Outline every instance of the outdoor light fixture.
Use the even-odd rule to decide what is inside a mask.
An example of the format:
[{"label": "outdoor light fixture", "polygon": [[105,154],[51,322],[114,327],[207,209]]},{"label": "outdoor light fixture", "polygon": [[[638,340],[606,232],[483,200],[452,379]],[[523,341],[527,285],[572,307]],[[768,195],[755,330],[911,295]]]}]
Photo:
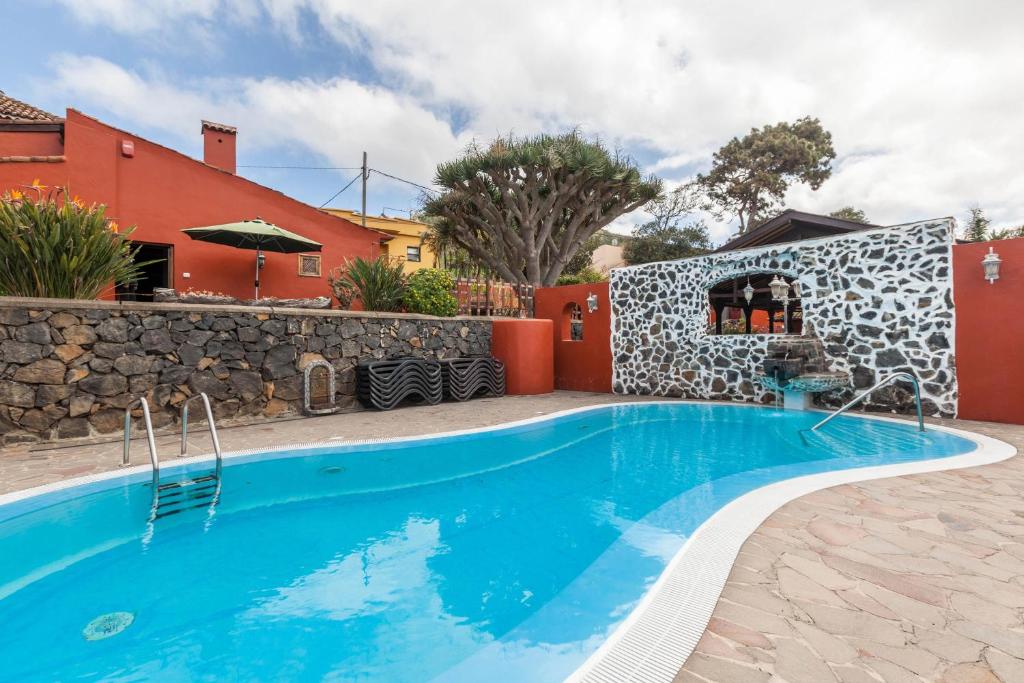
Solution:
[{"label": "outdoor light fixture", "polygon": [[258,269],[263,269],[265,265],[266,257],[260,250],[257,254],[257,265]]},{"label": "outdoor light fixture", "polygon": [[989,247],[988,253],[982,258],[982,264],[984,271],[984,278],[991,284],[1001,276],[999,274],[1001,259],[997,253],[995,253],[993,247]]},{"label": "outdoor light fixture", "polygon": [[800,285],[798,279],[794,279],[794,280],[791,284],[792,291],[795,298],[800,298],[801,294],[800,293]]},{"label": "outdoor light fixture", "polygon": [[596,294],[590,293],[586,299],[587,307],[589,313],[594,313],[598,308],[598,298]]},{"label": "outdoor light fixture", "polygon": [[777,301],[781,301],[788,298],[789,284],[777,274],[776,274],[769,284],[773,299]]},{"label": "outdoor light fixture", "polygon": [[748,278],[747,283],[743,290],[743,294],[745,299],[748,304],[750,304],[753,298],[755,291],[750,282],[749,277]]}]

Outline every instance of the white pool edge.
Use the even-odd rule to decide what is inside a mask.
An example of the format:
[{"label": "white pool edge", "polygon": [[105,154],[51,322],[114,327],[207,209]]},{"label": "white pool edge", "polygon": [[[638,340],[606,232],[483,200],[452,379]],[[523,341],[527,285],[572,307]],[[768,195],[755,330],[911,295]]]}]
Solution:
[{"label": "white pool edge", "polygon": [[[851,469],[803,476],[770,484],[744,494],[717,511],[696,529],[639,603],[594,654],[566,680],[573,682],[611,682],[638,681],[656,683],[672,681],[703,635],[743,542],[776,510],[796,498],[837,485],[905,475],[973,467],[1002,461],[1016,454],[1016,449],[1005,442],[969,431],[931,424],[927,428],[954,434],[978,445],[971,453],[909,463]],[[619,406],[644,405],[712,404],[755,409],[771,408],[760,404],[679,399],[593,404],[489,426],[420,435],[343,441],[340,437],[279,446],[222,453],[224,461],[245,456],[315,448],[344,447],[429,440],[506,429],[590,411]],[[149,464],[145,464],[84,476],[0,495],[0,506],[91,483],[151,472]],[[161,463],[161,470],[171,471],[196,463],[214,460],[212,454],[171,459]],[[848,414],[853,417],[913,425],[905,420],[874,415]]]},{"label": "white pool edge", "polygon": [[[721,508],[697,528],[628,617],[594,653],[566,680],[575,683],[621,683],[627,681],[650,683],[669,683],[674,679],[702,637],[741,548],[746,541],[770,515],[787,503],[808,494],[834,486],[900,476],[973,467],[1004,461],[1017,453],[1016,448],[1000,440],[965,430],[930,424],[928,428],[962,437],[975,443],[978,448],[966,454],[900,464],[849,469],[797,477],[767,485],[743,495]],[[908,424],[906,420],[870,415],[850,415],[854,417]]]}]

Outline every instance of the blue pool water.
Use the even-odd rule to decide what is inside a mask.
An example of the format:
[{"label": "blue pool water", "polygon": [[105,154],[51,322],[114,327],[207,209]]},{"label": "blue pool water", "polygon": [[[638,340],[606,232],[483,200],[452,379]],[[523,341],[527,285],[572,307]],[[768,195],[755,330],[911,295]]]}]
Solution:
[{"label": "blue pool water", "polygon": [[[652,404],[607,407],[484,433],[364,446],[343,446],[231,458],[224,467],[220,503],[213,515],[203,508],[147,523],[151,499],[147,476],[127,476],[0,506],[0,678],[7,680],[225,680],[558,681],[579,666],[630,612],[694,529],[727,502],[763,484],[809,473],[946,456],[973,450],[973,442],[940,432],[917,433],[912,426],[843,417],[813,436],[805,431],[820,415],[724,405]],[[87,640],[82,631],[94,618],[118,611],[135,618],[125,630],[105,639]],[[209,466],[191,466],[196,477]]]}]

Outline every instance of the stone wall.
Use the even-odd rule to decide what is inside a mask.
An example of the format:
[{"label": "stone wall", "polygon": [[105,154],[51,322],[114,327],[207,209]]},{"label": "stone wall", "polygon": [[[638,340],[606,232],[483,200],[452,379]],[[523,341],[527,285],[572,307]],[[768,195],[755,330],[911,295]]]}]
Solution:
[{"label": "stone wall", "polygon": [[147,398],[156,427],[176,422],[182,402],[193,393],[207,392],[218,419],[270,417],[302,411],[302,371],[311,360],[326,359],[336,370],[338,404],[344,408],[354,404],[355,365],[359,360],[412,356],[443,358],[490,354],[491,322],[485,319],[437,318],[428,316],[269,308],[0,298],[0,435],[6,444],[52,438],[80,437],[119,431],[123,426],[124,408],[137,397]]},{"label": "stone wall", "polygon": [[[944,219],[823,238],[612,270],[611,274],[613,385],[616,392],[733,400],[768,401],[774,398],[752,378],[765,356],[768,342],[781,335],[713,335],[707,330],[710,313],[708,290],[717,283],[749,273],[778,273],[800,280],[804,333],[817,336],[823,343],[829,370],[850,372],[854,386],[822,397],[822,404],[837,405],[888,372],[906,368],[919,375],[926,413],[948,416],[955,414],[957,396],[953,350],[954,332],[951,260],[952,222]],[[873,408],[907,409],[910,403],[907,391],[897,388],[872,397]]]}]

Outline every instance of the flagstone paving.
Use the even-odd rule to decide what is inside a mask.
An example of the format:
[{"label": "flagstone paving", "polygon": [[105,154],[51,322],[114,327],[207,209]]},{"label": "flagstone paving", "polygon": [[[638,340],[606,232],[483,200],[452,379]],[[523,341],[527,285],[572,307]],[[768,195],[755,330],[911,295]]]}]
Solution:
[{"label": "flagstone paving", "polygon": [[[1002,463],[967,469],[901,477],[831,488],[800,498],[776,511],[744,544],[704,636],[676,678],[676,683],[831,683],[921,683],[1024,683],[1024,457],[1016,456]],[[960,421],[939,421],[1008,441],[1024,453],[1024,427]]]},{"label": "flagstone paving", "polygon": [[[777,510],[744,544],[704,636],[676,678],[676,683],[860,683],[937,681],[943,683],[1024,683],[1024,457],[1016,456],[1002,463],[963,470],[909,476],[836,487],[805,496]],[[221,429],[225,451],[267,447],[331,438],[341,440],[422,434],[489,425],[597,403],[650,399],[578,392],[556,392],[550,395],[512,397],[414,408],[387,415],[370,412],[267,422]],[[119,441],[0,449],[0,493],[117,468],[121,458]],[[1024,452],[1024,426],[940,420],[936,421],[1003,439]],[[156,439],[161,453],[173,458],[178,436],[170,431]],[[195,427],[189,431],[193,452],[205,452],[209,435]],[[133,440],[133,462],[145,461],[142,439]]]}]

